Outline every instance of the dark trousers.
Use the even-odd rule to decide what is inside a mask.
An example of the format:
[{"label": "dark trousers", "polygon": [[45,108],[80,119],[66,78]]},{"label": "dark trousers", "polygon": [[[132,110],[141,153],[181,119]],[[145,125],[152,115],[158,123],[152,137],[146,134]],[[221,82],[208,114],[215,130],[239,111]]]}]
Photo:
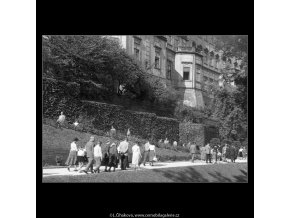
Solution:
[{"label": "dark trousers", "polygon": [[88,171],[90,169],[92,171],[93,171],[93,167],[94,159],[93,158],[89,158],[88,161],[88,163],[85,169],[85,171]]},{"label": "dark trousers", "polygon": [[144,156],[143,154],[144,159],[143,160],[143,165],[144,163],[144,166],[147,161],[149,153],[149,151],[144,151]]},{"label": "dark trousers", "polygon": [[123,154],[121,154],[121,170],[125,170],[127,165],[128,156],[126,156]]},{"label": "dark trousers", "polygon": [[206,154],[206,163],[208,163],[208,159],[211,164],[211,154]]},{"label": "dark trousers", "polygon": [[129,168],[130,167],[129,164],[129,155],[132,155],[130,154],[129,153],[127,157],[126,155],[126,167]]}]

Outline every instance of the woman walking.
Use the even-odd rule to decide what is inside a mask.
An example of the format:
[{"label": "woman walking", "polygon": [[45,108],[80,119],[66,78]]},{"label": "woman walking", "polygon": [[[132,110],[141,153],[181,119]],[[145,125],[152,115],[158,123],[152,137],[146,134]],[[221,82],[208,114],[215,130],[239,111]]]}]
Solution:
[{"label": "woman walking", "polygon": [[132,148],[132,154],[133,152],[132,160],[132,164],[136,172],[137,168],[141,168],[139,166],[139,161],[141,158],[142,157],[141,154],[139,145],[136,143]]},{"label": "woman walking", "polygon": [[113,142],[110,146],[108,150],[109,156],[109,170],[107,171],[111,172],[111,167],[113,167],[113,171],[115,172],[115,170],[117,163],[117,159],[118,153],[116,145],[117,144]]},{"label": "woman walking", "polygon": [[102,142],[100,140],[94,148],[94,153],[95,169],[93,170],[95,174],[97,172],[100,173],[100,169],[102,158],[102,151],[101,146]]},{"label": "woman walking", "polygon": [[77,158],[77,151],[78,151],[76,142],[78,141],[78,138],[75,138],[71,144],[70,152],[67,160],[65,164],[68,165],[68,171],[70,171],[70,168],[73,164],[75,167],[74,171],[77,171],[77,164],[76,166]]},{"label": "woman walking", "polygon": [[79,165],[79,171],[81,170],[84,165],[85,161],[85,151],[84,146],[82,146],[78,149],[77,154],[77,162]]},{"label": "woman walking", "polygon": [[149,161],[151,166],[153,166],[154,157],[156,156],[155,147],[155,145],[151,144],[149,146]]}]

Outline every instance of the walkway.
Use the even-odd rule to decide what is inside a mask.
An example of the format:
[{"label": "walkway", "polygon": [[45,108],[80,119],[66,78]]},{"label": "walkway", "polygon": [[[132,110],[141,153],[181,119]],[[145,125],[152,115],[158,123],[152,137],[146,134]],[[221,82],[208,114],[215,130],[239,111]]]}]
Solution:
[{"label": "walkway", "polygon": [[[195,166],[200,165],[210,165],[206,163],[203,161],[197,160],[193,163],[189,161],[185,161],[167,162],[160,162],[154,163],[154,166],[150,166],[147,162],[146,166],[141,165],[141,170],[154,169],[168,168],[179,167]],[[58,176],[71,175],[71,176],[82,175],[86,173],[80,173],[76,171],[74,171],[74,168],[71,168],[70,172],[65,168],[44,168],[43,171],[43,177],[50,176]],[[247,160],[236,160],[236,163],[247,163]],[[101,165],[100,172],[104,171],[105,167]],[[227,164],[231,162],[225,163],[227,162],[218,162],[218,164]],[[125,171],[131,171],[134,169],[130,168]],[[116,171],[120,171],[121,169],[116,167]]]}]

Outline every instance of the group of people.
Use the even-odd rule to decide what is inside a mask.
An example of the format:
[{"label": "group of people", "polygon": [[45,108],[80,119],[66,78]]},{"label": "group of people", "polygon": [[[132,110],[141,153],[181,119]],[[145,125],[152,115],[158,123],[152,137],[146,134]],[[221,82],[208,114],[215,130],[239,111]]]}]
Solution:
[{"label": "group of people", "polygon": [[[105,165],[105,172],[111,172],[111,168],[113,168],[113,172],[120,165],[121,170],[126,170],[126,168],[129,168],[129,160],[128,156],[129,150],[129,142],[127,137],[122,141],[118,145],[117,141],[111,142],[108,140],[104,146],[101,141],[95,142],[95,137],[91,135],[89,142],[87,142],[85,146],[80,145],[80,146],[77,145],[79,140],[76,138],[72,141],[68,158],[65,164],[68,166],[68,172],[73,165],[74,167],[74,171],[83,172],[88,174],[89,170],[92,173],[100,173],[100,169],[101,165]],[[142,164],[145,166],[148,159],[151,166],[153,166],[153,162],[157,160],[156,156],[155,145],[151,144],[149,140],[145,143],[143,155],[140,148],[140,143],[135,143],[132,147],[132,167],[136,170],[140,169],[140,165]],[[82,169],[86,162],[85,169]],[[143,157],[143,162],[141,161],[142,155]]]},{"label": "group of people", "polygon": [[207,163],[211,163],[213,158],[215,164],[219,162],[217,161],[221,161],[228,162],[228,158],[229,160],[230,158],[231,162],[235,163],[235,161],[238,157],[242,159],[246,159],[247,157],[246,147],[240,147],[242,148],[238,149],[232,145],[225,144],[224,146],[218,145],[211,146],[210,143],[208,143],[200,148],[195,144],[197,143],[190,144],[190,142],[188,146],[192,157],[191,161],[193,162],[197,155],[199,155],[202,157],[199,159],[207,161],[205,162]]}]

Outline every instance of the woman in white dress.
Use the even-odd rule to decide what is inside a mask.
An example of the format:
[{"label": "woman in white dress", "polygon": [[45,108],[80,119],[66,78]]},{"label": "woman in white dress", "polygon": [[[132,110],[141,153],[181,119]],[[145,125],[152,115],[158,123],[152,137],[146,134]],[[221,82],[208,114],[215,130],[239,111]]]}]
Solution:
[{"label": "woman in white dress", "polygon": [[141,155],[140,148],[138,144],[135,144],[132,148],[132,154],[133,152],[132,160],[132,164],[136,172],[137,168],[139,168],[139,161],[142,156]]}]

